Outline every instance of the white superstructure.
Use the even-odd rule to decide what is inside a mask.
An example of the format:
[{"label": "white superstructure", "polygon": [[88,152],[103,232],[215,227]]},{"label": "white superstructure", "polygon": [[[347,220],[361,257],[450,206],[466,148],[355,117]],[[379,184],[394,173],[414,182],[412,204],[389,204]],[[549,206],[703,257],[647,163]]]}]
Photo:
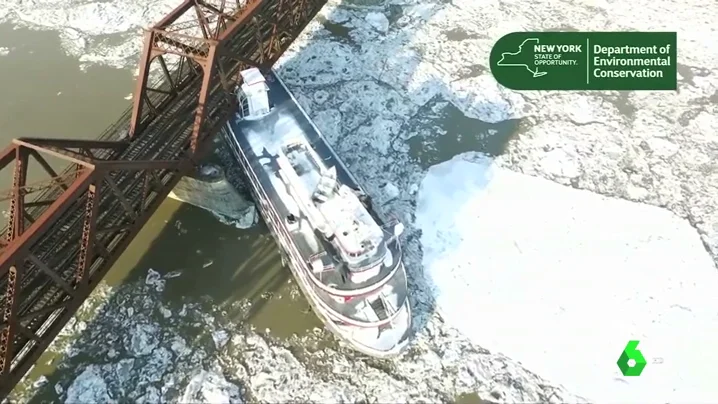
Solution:
[{"label": "white superstructure", "polygon": [[[355,192],[345,185],[337,182],[336,168],[325,166],[303,137],[285,145],[281,148],[278,160],[280,172],[287,180],[294,191],[292,195],[299,205],[303,207],[313,226],[322,233],[327,240],[331,240],[345,262],[351,267],[358,265],[366,260],[376,256],[378,248],[385,240],[385,233],[361,202]],[[382,262],[384,255],[376,258],[375,262]]]},{"label": "white superstructure", "polygon": [[243,82],[237,94],[239,99],[240,111],[244,119],[258,119],[268,114],[270,111],[268,92],[269,90],[264,77],[258,69],[254,68],[245,70],[240,72]]}]

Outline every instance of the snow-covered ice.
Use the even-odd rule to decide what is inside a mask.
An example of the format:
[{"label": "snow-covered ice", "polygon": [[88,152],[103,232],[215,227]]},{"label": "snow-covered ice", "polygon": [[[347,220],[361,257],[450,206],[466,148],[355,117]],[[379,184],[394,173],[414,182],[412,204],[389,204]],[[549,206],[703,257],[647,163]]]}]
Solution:
[{"label": "snow-covered ice", "polygon": [[[713,346],[718,336],[718,272],[694,228],[688,222],[661,208],[605,197],[498,167],[490,158],[473,155],[462,155],[430,168],[422,182],[417,201],[416,226],[422,231],[423,263],[426,276],[434,286],[439,309],[445,320],[483,347],[505,354],[551,380],[559,380],[568,388],[598,402],[709,402],[718,396],[718,384],[706,365],[718,361],[718,350]],[[649,362],[641,377],[622,377],[616,363],[627,341],[636,339]],[[663,364],[652,364],[659,357]]]},{"label": "snow-covered ice", "polygon": [[388,32],[389,26],[389,22],[385,14],[378,12],[370,12],[366,15],[365,19],[371,26],[379,32],[384,33]]},{"label": "snow-covered ice", "polygon": [[206,371],[202,371],[189,381],[182,398],[180,402],[189,404],[199,402],[217,404],[243,404],[240,394],[240,388],[230,383],[221,375]]},{"label": "snow-covered ice", "polygon": [[107,392],[107,384],[103,379],[98,366],[94,365],[89,365],[72,383],[67,390],[66,403],[84,403],[97,402],[110,403],[115,401],[111,399]]},{"label": "snow-covered ice", "polygon": [[[491,396],[507,402],[531,402],[578,401],[574,397],[524,369],[505,357],[478,349],[454,330],[443,326],[436,317],[426,324],[425,333],[418,337],[406,360],[391,362],[375,361],[326,343],[328,331],[318,329],[284,342],[257,333],[245,325],[228,321],[225,311],[216,306],[208,307],[191,301],[173,309],[175,314],[165,319],[162,308],[162,292],[141,279],[116,288],[108,298],[108,288],[103,283],[83,306],[82,315],[93,313],[92,327],[83,330],[74,320],[62,331],[67,339],[55,341],[49,350],[58,352],[81,349],[84,355],[65,358],[57,367],[64,370],[49,375],[50,383],[40,389],[57,395],[57,401],[69,403],[127,401],[147,403],[166,402],[322,402],[326,403],[349,402],[444,402],[459,394],[476,389],[483,396]],[[33,391],[26,391],[14,401],[26,402]],[[298,291],[286,298],[303,299]],[[97,302],[110,302],[98,309]],[[161,328],[148,325],[162,324]]]}]

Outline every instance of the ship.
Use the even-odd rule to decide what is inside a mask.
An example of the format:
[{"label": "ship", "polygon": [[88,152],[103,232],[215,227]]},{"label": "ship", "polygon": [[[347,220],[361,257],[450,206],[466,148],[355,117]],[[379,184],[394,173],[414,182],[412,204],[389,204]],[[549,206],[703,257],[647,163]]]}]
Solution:
[{"label": "ship", "polygon": [[358,352],[377,358],[388,358],[401,354],[411,339],[412,319],[408,296],[407,275],[403,264],[400,237],[405,227],[397,219],[386,219],[372,204],[372,199],[339,157],[277,74],[271,70],[263,74],[257,67],[240,71],[242,80],[236,91],[238,106],[236,113],[222,132],[229,147],[242,168],[258,210],[279,247],[283,264],[288,267],[315,314],[334,335]]}]

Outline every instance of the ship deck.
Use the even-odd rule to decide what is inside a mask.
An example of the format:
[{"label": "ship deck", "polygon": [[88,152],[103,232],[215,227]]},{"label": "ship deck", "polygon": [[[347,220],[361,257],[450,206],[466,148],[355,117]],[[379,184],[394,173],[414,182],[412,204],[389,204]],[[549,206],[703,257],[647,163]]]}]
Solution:
[{"label": "ship deck", "polygon": [[[300,217],[298,206],[278,173],[277,153],[283,145],[302,137],[312,146],[319,157],[327,167],[335,166],[338,181],[351,188],[365,193],[362,187],[346,168],[311,121],[301,109],[282,83],[271,73],[267,79],[270,100],[273,105],[271,112],[262,118],[255,120],[243,120],[238,117],[230,121],[231,135],[245,157],[250,168],[279,218],[287,218],[290,214]],[[332,295],[351,296],[374,291],[381,284],[388,283],[401,266],[401,249],[396,241],[392,247],[396,263],[390,267],[383,267],[379,275],[362,283],[354,283],[347,280],[341,271],[334,269],[317,273],[311,272],[315,282],[323,291]],[[313,230],[306,219],[301,219],[298,224],[299,230],[290,231],[286,222],[276,223],[290,235],[305,263],[312,257],[324,252],[331,254],[331,245],[323,241]],[[383,223],[373,210],[372,213],[381,227]],[[395,292],[403,294],[400,287],[396,285]],[[306,181],[312,182],[317,180],[307,177]]]}]

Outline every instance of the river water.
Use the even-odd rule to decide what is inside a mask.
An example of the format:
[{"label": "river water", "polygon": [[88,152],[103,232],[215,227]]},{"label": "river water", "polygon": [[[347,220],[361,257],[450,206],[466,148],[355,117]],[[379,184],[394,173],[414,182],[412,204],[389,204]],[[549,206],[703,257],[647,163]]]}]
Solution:
[{"label": "river water", "polygon": [[[18,401],[89,400],[118,400],[155,401],[161,397],[188,398],[186,385],[196,380],[197,368],[214,370],[225,379],[212,382],[227,397],[270,402],[273,393],[237,389],[244,379],[241,370],[229,375],[227,369],[242,368],[227,363],[237,361],[250,370],[252,361],[277,366],[280,372],[291,373],[294,365],[311,372],[309,379],[331,383],[337,359],[328,360],[324,351],[343,356],[341,361],[364,361],[373,370],[393,376],[393,365],[359,357],[338,346],[311,311],[280,262],[276,246],[261,222],[248,230],[218,221],[211,213],[168,198],[130,246],[80,312],[12,394]],[[0,124],[3,142],[21,136],[94,138],[129,106],[134,83],[131,71],[93,66],[83,71],[77,59],[65,55],[55,33],[16,29],[6,23],[0,26],[0,47],[10,50],[0,58],[0,74],[6,78],[0,103]],[[446,135],[426,144],[419,135],[407,141],[409,158],[424,168],[467,150],[481,150],[500,155],[506,142],[517,132],[517,121],[489,124],[465,117],[455,106],[438,100],[427,103],[410,130],[418,133],[439,131]],[[475,394],[443,394],[440,399],[468,403],[480,401]],[[277,357],[280,346],[302,364],[291,365]],[[263,358],[255,358],[246,345],[264,348]],[[366,397],[347,397],[346,401],[370,400]]]}]

